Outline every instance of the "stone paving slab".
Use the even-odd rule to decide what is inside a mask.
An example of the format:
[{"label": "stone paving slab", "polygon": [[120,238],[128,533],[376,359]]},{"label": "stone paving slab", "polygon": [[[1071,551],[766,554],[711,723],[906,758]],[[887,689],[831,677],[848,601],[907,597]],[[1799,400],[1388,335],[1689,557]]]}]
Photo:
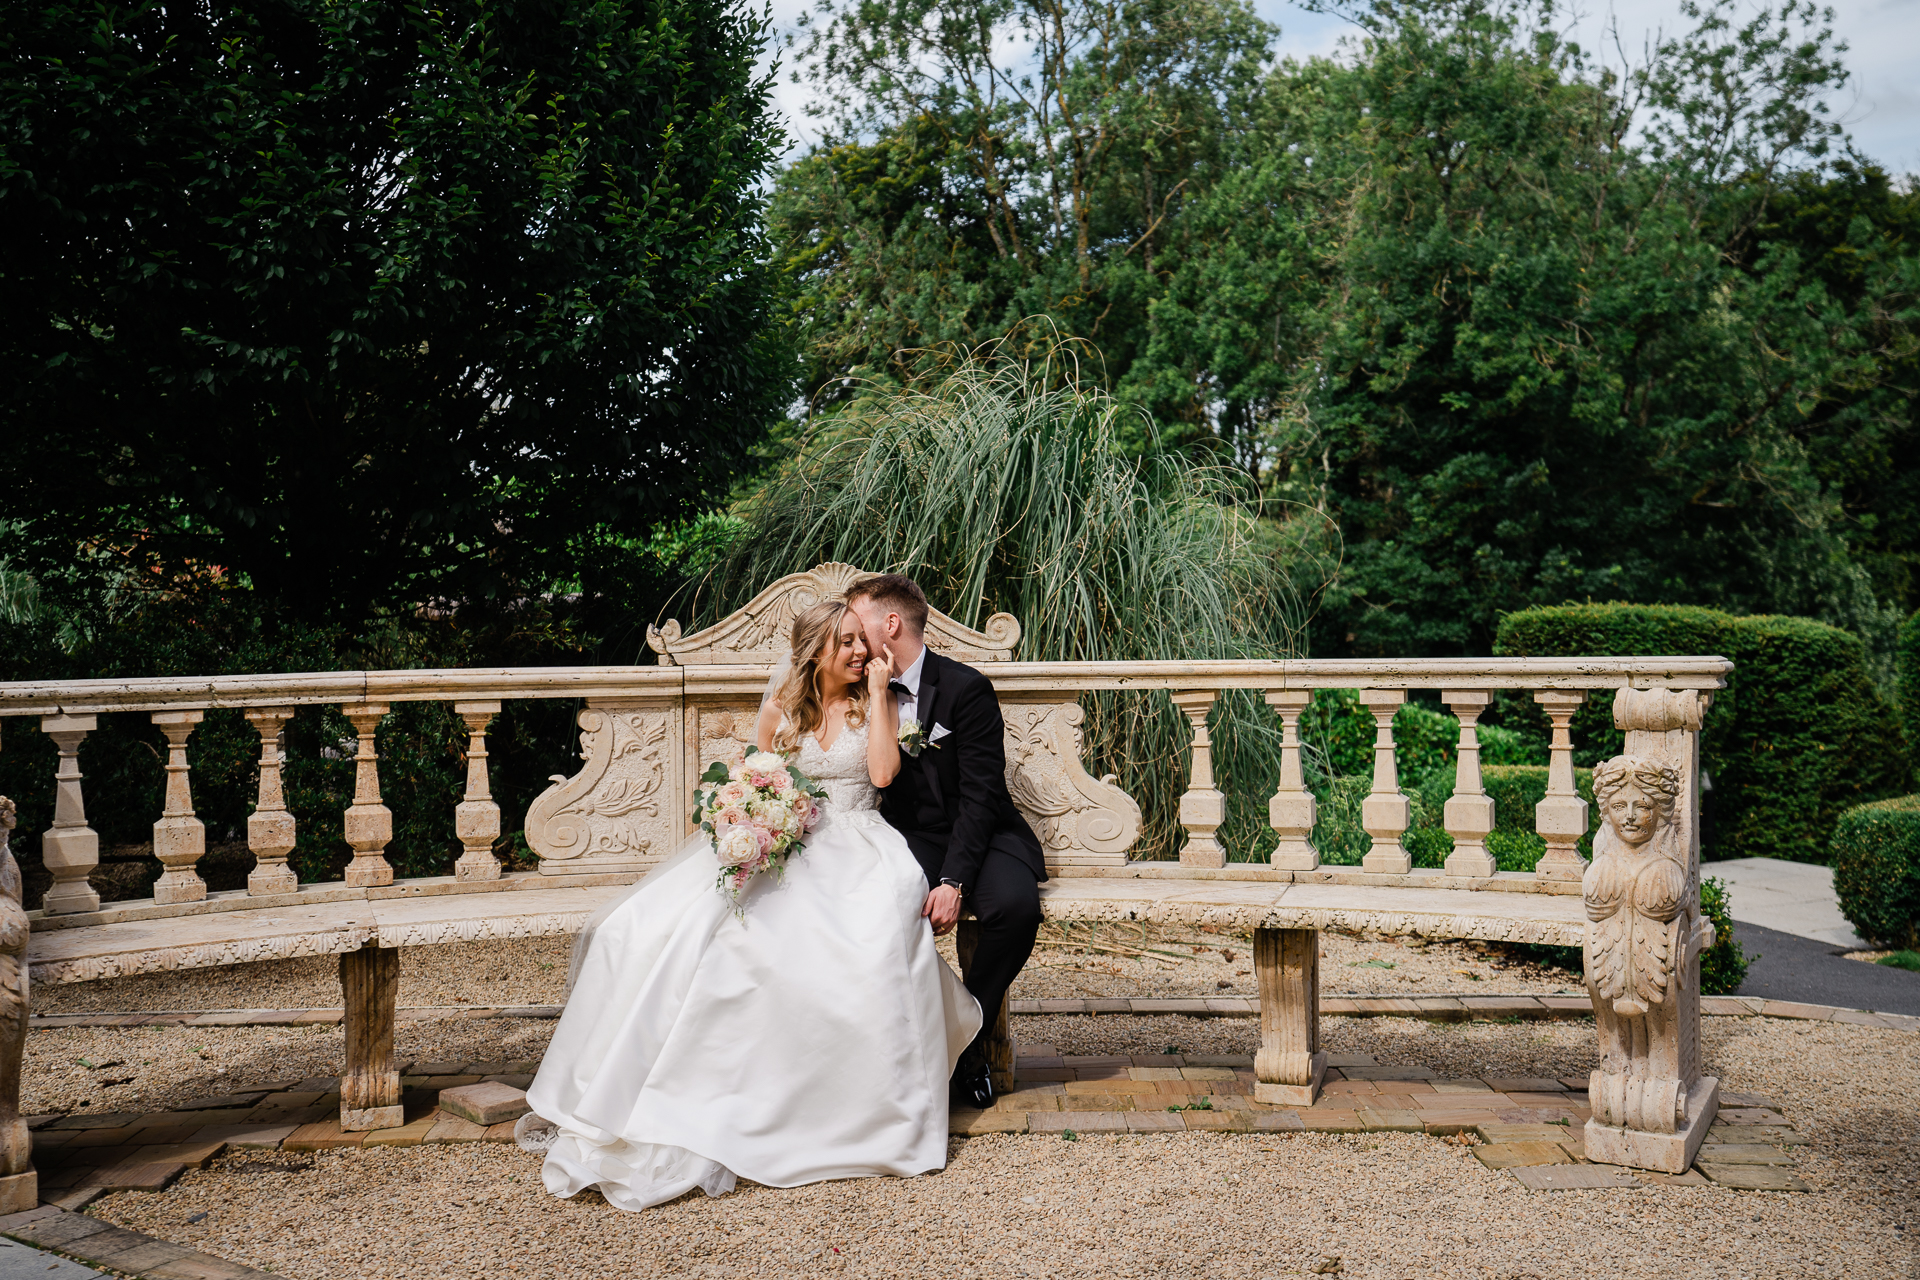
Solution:
[{"label": "stone paving slab", "polygon": [[[31,1245],[54,1249],[114,1271],[151,1280],[246,1280],[271,1274],[148,1236],[119,1228],[80,1213],[45,1206],[26,1212],[0,1218],[0,1235]],[[70,1276],[74,1280],[99,1274],[70,1263],[40,1261],[36,1271],[13,1273],[0,1268],[0,1280],[31,1274],[57,1280]]]},{"label": "stone paving slab", "polygon": [[1612,1167],[1588,1164],[1516,1167],[1507,1171],[1532,1190],[1555,1191],[1636,1187],[1644,1185],[1630,1173]]},{"label": "stone paving slab", "polygon": [[77,1263],[33,1248],[23,1243],[10,1240],[0,1240],[0,1280],[101,1280],[103,1274]]},{"label": "stone paving slab", "polygon": [[1791,1169],[1771,1165],[1749,1164],[1716,1164],[1702,1160],[1696,1162],[1696,1168],[1714,1183],[1735,1189],[1750,1190],[1810,1191],[1812,1187],[1792,1173]]}]

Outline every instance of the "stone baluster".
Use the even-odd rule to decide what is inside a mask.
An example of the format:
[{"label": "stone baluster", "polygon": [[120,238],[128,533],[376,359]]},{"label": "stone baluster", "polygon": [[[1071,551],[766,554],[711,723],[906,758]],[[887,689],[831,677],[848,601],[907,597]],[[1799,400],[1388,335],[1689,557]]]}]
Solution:
[{"label": "stone baluster", "polygon": [[1411,858],[1400,840],[1410,822],[1410,802],[1399,789],[1395,748],[1392,735],[1392,721],[1407,697],[1404,690],[1361,689],[1359,701],[1371,711],[1376,725],[1373,789],[1362,805],[1363,828],[1372,839],[1369,851],[1362,859],[1362,871],[1403,875],[1411,870]]},{"label": "stone baluster", "polygon": [[1495,802],[1484,792],[1477,736],[1477,720],[1491,700],[1490,692],[1448,690],[1441,697],[1460,722],[1454,793],[1444,806],[1444,824],[1455,845],[1444,866],[1447,876],[1480,878],[1495,875],[1498,863],[1484,842],[1495,825]]},{"label": "stone baluster", "polygon": [[1319,867],[1318,853],[1310,839],[1317,817],[1317,799],[1304,787],[1298,729],[1299,718],[1312,700],[1312,691],[1285,690],[1266,693],[1265,699],[1280,715],[1283,729],[1281,770],[1277,788],[1269,803],[1270,823],[1280,838],[1270,857],[1270,864],[1277,869],[1309,871]]},{"label": "stone baluster", "polygon": [[285,809],[281,772],[285,757],[280,740],[294,709],[285,707],[248,709],[244,714],[261,738],[260,773],[257,804],[247,823],[248,844],[257,861],[248,876],[247,891],[250,896],[267,896],[297,892],[299,878],[286,861],[296,842],[296,819]]},{"label": "stone baluster", "polygon": [[383,852],[392,837],[392,814],[381,801],[375,743],[376,728],[389,710],[387,704],[366,704],[345,705],[341,710],[357,732],[358,744],[356,755],[356,781],[354,799],[344,816],[345,839],[355,854],[344,874],[345,884],[352,887],[374,887],[393,883],[393,871]]},{"label": "stone baluster", "polygon": [[492,718],[500,713],[501,703],[491,702],[456,702],[454,710],[460,715],[469,734],[467,785],[464,801],[456,807],[456,832],[462,842],[464,852],[455,865],[456,879],[464,881],[488,881],[500,878],[501,866],[492,848],[501,831],[501,811],[490,795],[485,734]]},{"label": "stone baluster", "polygon": [[205,826],[194,814],[187,757],[187,741],[205,713],[198,710],[152,712],[152,721],[166,735],[168,746],[165,798],[162,816],[154,825],[153,852],[163,865],[163,872],[152,888],[155,904],[175,904],[205,900],[208,888],[194,868],[205,851]]},{"label": "stone baluster", "polygon": [[1552,723],[1548,783],[1545,798],[1535,806],[1536,830],[1546,841],[1546,849],[1536,866],[1536,877],[1544,880],[1580,882],[1587,864],[1577,850],[1577,842],[1588,833],[1589,804],[1576,793],[1569,722],[1586,697],[1585,691],[1542,690],[1534,693],[1534,700],[1544,708]]},{"label": "stone baluster", "polygon": [[1180,801],[1180,820],[1189,837],[1180,851],[1179,860],[1184,865],[1212,868],[1225,867],[1225,851],[1214,836],[1225,817],[1225,796],[1214,787],[1207,716],[1218,695],[1214,690],[1173,691],[1172,701],[1188,719],[1193,729],[1190,784]]},{"label": "stone baluster", "polygon": [[42,907],[47,915],[96,911],[100,905],[99,895],[89,884],[89,875],[99,862],[98,836],[87,823],[77,754],[82,740],[98,726],[95,715],[51,715],[41,717],[42,731],[56,743],[58,758],[53,826],[42,836],[42,859],[54,879],[44,898]]}]

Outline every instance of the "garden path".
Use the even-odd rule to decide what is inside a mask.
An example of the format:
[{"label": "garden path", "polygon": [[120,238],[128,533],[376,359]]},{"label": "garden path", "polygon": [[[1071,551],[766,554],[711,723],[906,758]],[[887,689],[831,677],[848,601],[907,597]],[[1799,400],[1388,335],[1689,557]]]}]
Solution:
[{"label": "garden path", "polygon": [[[1732,919],[1846,949],[1864,949],[1866,945],[1840,911],[1831,867],[1772,858],[1757,857],[1703,863],[1702,876],[1720,879],[1729,889],[1729,909]],[[1835,999],[1826,1003],[1849,1003]]]}]

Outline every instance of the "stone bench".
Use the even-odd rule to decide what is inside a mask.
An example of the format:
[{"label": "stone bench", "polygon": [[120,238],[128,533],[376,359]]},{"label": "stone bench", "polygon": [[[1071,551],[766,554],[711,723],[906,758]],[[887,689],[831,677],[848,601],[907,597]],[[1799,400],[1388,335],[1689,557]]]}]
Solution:
[{"label": "stone bench", "polygon": [[[735,615],[689,636],[675,622],[648,633],[657,667],[351,672],[0,684],[0,717],[35,717],[58,751],[53,824],[38,837],[53,883],[39,912],[21,910],[17,869],[0,873],[0,1212],[31,1206],[33,1180],[16,1094],[27,1013],[26,979],[59,982],[304,955],[340,955],[347,1057],[341,1123],[362,1131],[401,1123],[391,1041],[400,946],[572,933],[618,887],[634,882],[687,839],[692,785],[711,760],[738,760],[748,746],[762,690],[792,617],[816,600],[842,592],[857,570],[825,564],[771,585]],[[1627,1162],[1667,1169],[1712,1116],[1697,1073],[1698,735],[1700,717],[1732,666],[1718,657],[1053,663],[1013,662],[1021,626],[1003,614],[976,631],[935,610],[928,643],[990,675],[1005,711],[1008,788],[1042,842],[1053,877],[1042,897],[1049,919],[1218,924],[1254,932],[1263,1046],[1255,1066],[1263,1098],[1311,1101],[1323,1069],[1316,1020],[1318,928],[1578,945],[1585,936],[1580,843],[1589,811],[1575,790],[1570,720],[1591,692],[1609,693],[1629,747],[1679,779],[1672,829],[1692,894],[1678,956],[1679,1000],[1661,1008],[1656,1035],[1621,1030],[1634,1001],[1596,1000],[1603,1050],[1594,1110],[1610,1122],[1588,1145]],[[454,811],[462,851],[450,876],[398,880],[384,854],[394,826],[382,800],[376,732],[398,701],[450,702],[468,732],[466,794]],[[102,904],[88,879],[98,862],[98,837],[88,824],[78,750],[103,713],[147,715],[167,739],[166,791],[152,846],[165,871],[147,901]],[[1139,805],[1110,777],[1095,777],[1082,761],[1082,693],[1166,697],[1192,727],[1188,787],[1178,806],[1186,839],[1176,864],[1129,861],[1143,824]],[[341,882],[299,885],[287,863],[297,824],[281,793],[282,731],[298,706],[338,704],[357,735],[354,797],[343,818],[352,857]],[[1371,846],[1359,868],[1322,867],[1311,840],[1317,809],[1303,774],[1298,722],[1320,689],[1355,690],[1376,724],[1371,791],[1362,808]],[[1546,795],[1532,816],[1547,849],[1533,873],[1499,873],[1485,841],[1496,815],[1481,780],[1475,724],[1497,690],[1527,691],[1553,724]],[[579,767],[532,802],[521,826],[539,871],[506,875],[492,851],[504,825],[490,789],[485,735],[506,698],[578,701]],[[245,891],[212,893],[196,871],[206,838],[193,801],[188,742],[209,710],[239,710],[259,733],[258,799],[246,828],[256,863]],[[1216,836],[1227,802],[1214,777],[1207,719],[1224,690],[1260,691],[1279,720],[1283,745],[1279,783],[1268,804],[1277,843],[1232,866]],[[1398,780],[1393,718],[1413,690],[1432,690],[1460,719],[1455,788],[1444,823],[1455,844],[1444,868],[1417,872],[1401,840],[1411,812]],[[1009,1082],[1014,1058],[1002,1025],[994,1068]]]}]

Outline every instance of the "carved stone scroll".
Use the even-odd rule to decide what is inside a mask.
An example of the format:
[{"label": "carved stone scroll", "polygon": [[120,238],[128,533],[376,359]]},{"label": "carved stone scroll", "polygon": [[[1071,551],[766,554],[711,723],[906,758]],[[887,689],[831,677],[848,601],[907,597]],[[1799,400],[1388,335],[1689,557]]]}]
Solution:
[{"label": "carved stone scroll", "polygon": [[154,712],[151,720],[164,732],[168,742],[164,812],[153,828],[154,853],[165,869],[153,888],[154,901],[161,905],[205,900],[208,888],[194,868],[205,851],[205,825],[194,815],[186,744],[196,725],[205,717],[202,710]]},{"label": "carved stone scroll", "polygon": [[573,778],[554,777],[557,785],[541,795],[529,809],[525,826],[527,842],[540,857],[543,875],[568,875],[596,872],[644,872],[676,851],[685,833],[686,790],[682,780],[680,706],[676,699],[593,699],[578,717],[584,766]]},{"label": "carved stone scroll", "polygon": [[1255,1058],[1255,1101],[1291,1106],[1312,1106],[1318,1098],[1329,1056],[1320,1049],[1318,1034],[1318,973],[1319,939],[1317,930],[1259,928],[1254,931],[1254,963],[1260,995],[1261,1046]]},{"label": "carved stone scroll", "polygon": [[101,900],[89,882],[90,873],[98,864],[98,836],[87,823],[77,751],[84,739],[97,725],[96,715],[50,715],[41,717],[42,731],[55,742],[58,753],[54,821],[41,840],[43,862],[53,875],[53,883],[44,896],[43,909],[48,915],[95,911]]},{"label": "carved stone scroll", "polygon": [[1143,817],[1137,803],[1109,779],[1094,779],[1082,764],[1084,709],[1075,701],[1056,697],[1007,697],[1002,704],[1005,732],[1006,779],[1012,798],[1040,840],[1048,866],[1124,866],[1127,852],[1138,838]]},{"label": "carved stone scroll", "polygon": [[455,708],[469,734],[467,785],[462,803],[456,807],[456,833],[462,842],[463,853],[455,865],[456,879],[469,881],[487,881],[500,879],[500,862],[491,849],[501,830],[501,811],[491,797],[487,761],[486,728],[502,707],[497,701],[455,703]]},{"label": "carved stone scroll", "polygon": [[0,1215],[24,1212],[38,1206],[38,1179],[31,1162],[32,1141],[19,1105],[22,1063],[29,1017],[29,978],[26,954],[31,928],[22,904],[22,880],[10,847],[10,836],[16,822],[14,801],[0,795]]},{"label": "carved stone scroll", "polygon": [[1698,735],[1706,700],[1694,691],[1620,689],[1615,695],[1615,724],[1626,730],[1626,752],[1595,769],[1594,786],[1603,821],[1581,884],[1588,920],[1584,959],[1599,1037],[1601,1063],[1588,1082],[1593,1115],[1586,1128],[1585,1151],[1591,1160],[1676,1173],[1687,1170],[1718,1109],[1718,1081],[1700,1074],[1700,952],[1712,942],[1712,929],[1699,908]]},{"label": "carved stone scroll", "polygon": [[247,823],[249,849],[255,854],[256,864],[249,874],[247,891],[250,896],[268,896],[298,891],[298,877],[286,861],[296,842],[296,819],[285,807],[281,773],[284,756],[280,744],[283,729],[294,712],[290,707],[248,709],[244,714],[261,737],[260,777],[257,804]]},{"label": "carved stone scroll", "polygon": [[[866,572],[849,564],[831,562],[777,580],[741,609],[715,625],[685,637],[677,620],[648,629],[647,640],[662,665],[707,665],[774,664],[788,653],[792,620],[821,600],[842,598],[848,586]],[[930,611],[926,639],[930,648],[958,662],[975,663],[1010,660],[1021,635],[1021,625],[1012,615],[1003,613],[990,616],[983,631],[969,628],[938,610]]]}]

